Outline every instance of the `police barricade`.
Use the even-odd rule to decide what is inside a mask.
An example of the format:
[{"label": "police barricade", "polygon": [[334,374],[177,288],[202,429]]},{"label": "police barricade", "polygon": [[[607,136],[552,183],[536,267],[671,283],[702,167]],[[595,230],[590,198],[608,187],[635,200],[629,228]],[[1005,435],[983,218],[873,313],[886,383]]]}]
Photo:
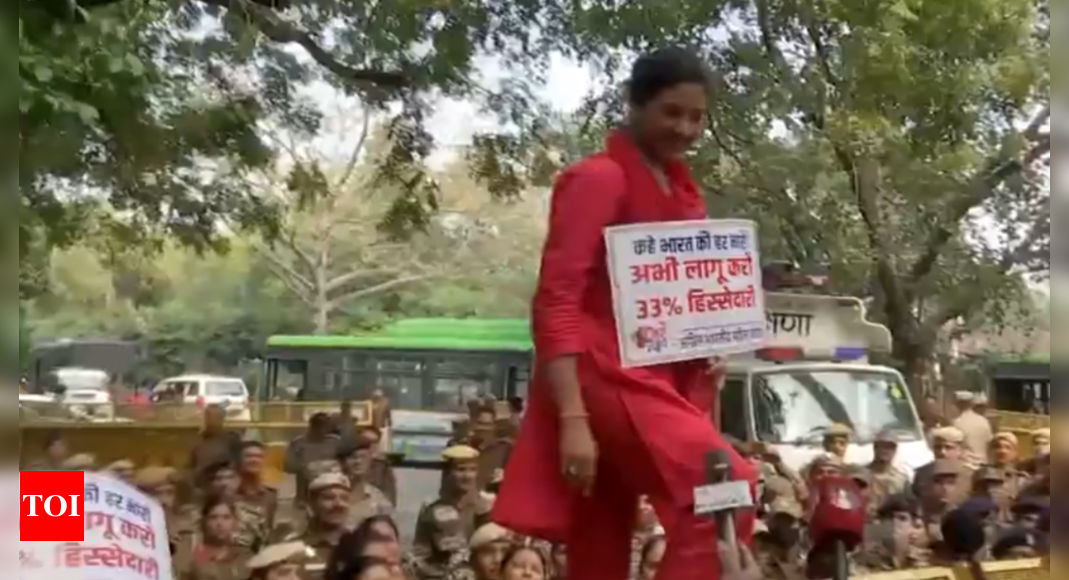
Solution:
[{"label": "police barricade", "polygon": [[[141,466],[164,466],[182,469],[188,465],[192,450],[199,440],[203,426],[203,408],[185,404],[114,405],[114,419],[107,421],[92,420],[70,414],[58,403],[20,410],[20,463],[25,466],[42,459],[48,442],[58,435],[64,439],[72,454],[86,453],[93,456],[101,467],[118,460],[130,460]],[[247,440],[261,441],[267,446],[266,477],[273,483],[283,479],[285,454],[288,443],[306,432],[309,418],[317,413],[337,413],[339,405],[327,403],[263,403],[254,406],[250,414],[252,421],[227,421],[227,429],[238,432]],[[360,402],[352,405],[355,427],[372,425],[372,402]]]},{"label": "police barricade", "polygon": [[983,578],[978,578],[972,572],[968,566],[962,566],[905,570],[857,576],[857,580],[1051,580],[1051,569],[1049,561],[1038,559],[1026,559],[1013,561],[991,562],[982,564]]}]

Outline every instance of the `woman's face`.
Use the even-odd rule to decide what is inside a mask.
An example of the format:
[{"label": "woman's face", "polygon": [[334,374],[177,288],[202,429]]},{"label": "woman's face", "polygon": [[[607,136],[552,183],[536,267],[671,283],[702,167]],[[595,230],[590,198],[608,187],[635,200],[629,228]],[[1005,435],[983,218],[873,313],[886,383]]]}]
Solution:
[{"label": "woman's face", "polygon": [[376,521],[371,525],[370,530],[372,532],[376,535],[383,538],[387,538],[392,542],[397,544],[401,543],[394,527],[383,521]]},{"label": "woman's face", "polygon": [[660,564],[664,557],[666,549],[666,542],[662,541],[657,541],[649,551],[645,558],[641,563],[640,570],[640,580],[654,580],[657,576]]},{"label": "woman's face", "polygon": [[204,523],[204,531],[207,537],[218,542],[227,542],[232,539],[236,529],[236,519],[233,511],[229,505],[217,505],[208,513]]},{"label": "woman's face", "polygon": [[523,549],[514,556],[507,564],[502,572],[502,580],[545,580],[546,576],[546,571],[542,559],[538,553],[531,549]]},{"label": "woman's face", "polygon": [[398,575],[399,571],[390,566],[382,565],[375,565],[368,568],[354,580],[403,580],[403,575]]},{"label": "woman's face", "polygon": [[632,124],[646,153],[659,161],[678,159],[685,155],[701,135],[704,128],[708,107],[708,94],[705,86],[697,83],[683,83],[662,90],[649,103],[632,108]]},{"label": "woman's face", "polygon": [[501,576],[501,566],[509,548],[509,543],[506,541],[491,544],[481,548],[475,552],[473,564],[476,569],[477,577],[492,580],[500,580]]},{"label": "woman's face", "polygon": [[1004,439],[997,439],[992,444],[993,457],[996,464],[1001,465],[1008,465],[1014,463],[1018,459],[1016,446],[1011,442]]},{"label": "woman's face", "polygon": [[302,580],[303,567],[300,564],[286,563],[271,568],[266,575],[266,580]]}]

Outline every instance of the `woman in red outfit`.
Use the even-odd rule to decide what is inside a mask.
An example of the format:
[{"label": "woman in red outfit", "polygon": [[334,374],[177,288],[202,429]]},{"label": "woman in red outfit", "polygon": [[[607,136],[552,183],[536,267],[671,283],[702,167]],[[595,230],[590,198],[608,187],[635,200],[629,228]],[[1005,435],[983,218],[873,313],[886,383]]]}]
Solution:
[{"label": "woman in red outfit", "polygon": [[[707,218],[703,199],[682,158],[705,129],[709,92],[707,68],[698,57],[681,49],[665,49],[637,60],[627,89],[630,108],[628,125],[610,136],[606,150],[565,170],[556,183],[533,316],[537,366],[528,409],[495,506],[495,521],[515,532],[567,544],[570,580],[627,580],[635,511],[639,495],[649,496],[666,531],[668,547],[657,577],[665,580],[716,579],[720,568],[715,524],[693,516],[693,488],[703,483],[705,455],[716,449],[730,452],[736,476],[755,481],[754,469],[731,449],[709,420],[712,385],[722,378],[723,369],[701,361],[624,370],[620,362],[603,231],[611,225],[701,219]],[[751,513],[740,517],[740,538],[749,539],[754,518]]]}]

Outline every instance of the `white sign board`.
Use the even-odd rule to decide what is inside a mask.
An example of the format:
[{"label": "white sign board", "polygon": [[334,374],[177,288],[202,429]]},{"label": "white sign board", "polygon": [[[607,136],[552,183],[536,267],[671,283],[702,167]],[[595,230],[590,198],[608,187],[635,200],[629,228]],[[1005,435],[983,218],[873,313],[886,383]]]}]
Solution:
[{"label": "white sign board", "polygon": [[754,507],[754,499],[750,484],[746,481],[731,481],[725,483],[705,485],[695,488],[694,492],[695,506],[695,515],[703,516],[725,511]]},{"label": "white sign board", "polygon": [[20,580],[165,580],[173,580],[169,542],[163,509],[156,501],[124,483],[102,474],[85,473],[85,541],[74,543],[52,542],[20,542]]},{"label": "white sign board", "polygon": [[700,220],[629,225],[606,228],[605,236],[622,364],[626,369],[752,351],[762,347],[766,338],[767,326],[755,223],[743,220]]}]

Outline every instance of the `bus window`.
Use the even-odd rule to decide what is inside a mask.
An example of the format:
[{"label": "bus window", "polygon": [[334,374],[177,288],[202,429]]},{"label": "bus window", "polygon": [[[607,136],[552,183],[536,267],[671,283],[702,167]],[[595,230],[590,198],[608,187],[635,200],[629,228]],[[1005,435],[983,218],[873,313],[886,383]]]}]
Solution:
[{"label": "bus window", "polygon": [[267,393],[270,398],[278,400],[297,400],[300,393],[307,387],[308,362],[299,360],[280,360],[276,359],[268,361],[270,378],[274,380],[268,385]]},{"label": "bus window", "polygon": [[721,432],[740,441],[745,441],[749,440],[747,425],[747,414],[745,408],[745,380],[741,377],[733,377],[726,380],[720,392],[720,400],[718,405],[719,415],[718,422]]}]

